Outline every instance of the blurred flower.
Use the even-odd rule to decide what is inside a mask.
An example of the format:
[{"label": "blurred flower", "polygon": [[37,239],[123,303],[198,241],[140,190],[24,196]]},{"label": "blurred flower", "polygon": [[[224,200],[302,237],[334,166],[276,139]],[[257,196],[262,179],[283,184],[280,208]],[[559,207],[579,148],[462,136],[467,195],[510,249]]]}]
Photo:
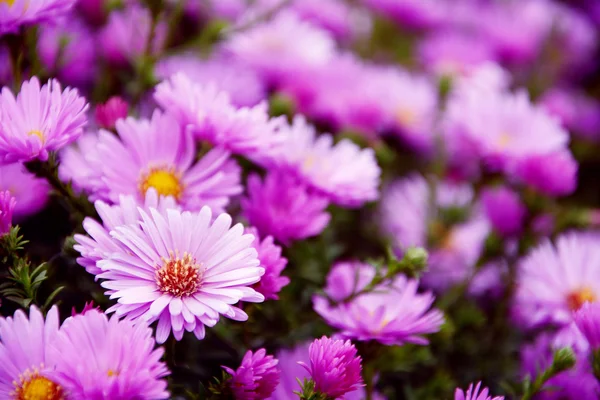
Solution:
[{"label": "blurred flower", "polygon": [[303,239],[320,234],[325,228],[329,222],[331,216],[325,211],[329,203],[324,197],[309,190],[294,177],[288,174],[272,170],[262,181],[258,175],[249,175],[247,186],[247,197],[241,199],[242,214],[263,236],[270,235],[283,244],[289,245],[291,241]]},{"label": "blurred flower", "polygon": [[487,217],[490,221],[494,229],[502,236],[513,236],[519,234],[523,227],[524,221],[527,211],[518,194],[512,190],[505,186],[496,186],[498,187],[486,188],[481,195],[481,202]]},{"label": "blurred flower", "polygon": [[109,190],[102,181],[102,169],[96,167],[102,165],[101,156],[97,148],[99,141],[99,135],[96,133],[85,133],[72,145],[61,150],[60,155],[59,176],[63,182],[70,182],[75,190],[79,192],[85,191],[89,195],[89,199],[93,201],[102,198],[107,198]]},{"label": "blurred flower", "polygon": [[37,48],[40,59],[44,66],[52,75],[56,75],[61,81],[77,86],[85,86],[92,81],[96,73],[96,59],[97,49],[93,34],[80,19],[73,15],[68,15],[62,23],[43,25],[40,30]]},{"label": "blurred flower", "polygon": [[59,328],[59,318],[56,306],[52,307],[48,313],[45,320],[43,314],[33,305],[29,311],[29,317],[21,310],[16,311],[13,317],[0,317],[0,397],[6,399],[24,399],[37,398],[60,399],[65,397],[65,389],[51,375],[57,361],[50,352],[49,348],[56,339]]},{"label": "blurred flower", "polygon": [[493,260],[479,267],[476,273],[469,282],[468,294],[475,297],[482,297],[487,296],[488,298],[497,299],[501,297],[503,293],[505,280],[503,279],[506,275],[508,271],[508,266],[505,259],[501,259],[499,260]]},{"label": "blurred flower", "polygon": [[446,6],[445,1],[435,0],[363,0],[364,3],[386,16],[390,17],[397,21],[402,26],[411,29],[425,29],[432,28],[440,24],[444,15],[444,11]]},{"label": "blurred flower", "polygon": [[57,361],[55,370],[50,375],[62,386],[70,398],[97,400],[132,399],[136,398],[169,399],[166,380],[162,379],[169,374],[166,365],[160,360],[164,353],[162,348],[155,349],[155,342],[152,336],[152,330],[144,323],[135,324],[127,319],[121,321],[115,315],[109,320],[103,312],[96,310],[90,310],[84,314],[67,318],[60,329],[55,340],[50,346],[49,351]]},{"label": "blurred flower", "polygon": [[66,88],[63,92],[58,81],[52,80],[40,88],[38,78],[34,77],[22,84],[21,90],[16,98],[8,88],[4,87],[0,95],[0,164],[7,164],[19,161],[27,161],[38,158],[43,161],[47,160],[49,151],[56,151],[75,140],[80,136],[87,121],[85,113],[88,107],[84,98],[78,95],[77,89]]},{"label": "blurred flower", "polygon": [[556,87],[546,91],[540,100],[540,105],[551,114],[557,117],[565,127],[575,135],[584,139],[592,140],[596,140],[600,139],[600,102],[582,92],[572,88],[562,88]]},{"label": "blurred flower", "polygon": [[337,302],[342,302],[351,296],[365,289],[367,285],[371,283],[376,273],[375,269],[369,264],[354,261],[356,262],[338,262],[333,265],[326,278],[326,292],[329,298]]},{"label": "blurred flower", "polygon": [[526,327],[550,322],[562,325],[572,322],[572,312],[579,310],[585,302],[595,302],[600,297],[600,238],[596,234],[572,232],[559,235],[554,245],[547,238],[520,261],[518,268],[517,289],[514,304],[515,315]]},{"label": "blurred flower", "polygon": [[578,165],[575,159],[568,150],[565,150],[547,154],[529,157],[519,160],[514,168],[510,173],[516,180],[529,186],[545,194],[552,196],[561,196],[570,194],[574,192],[577,186],[577,177]]},{"label": "blurred flower", "polygon": [[330,398],[339,398],[350,392],[356,391],[359,387],[363,386],[363,382],[361,374],[362,367],[361,363],[362,361],[361,357],[357,355],[357,351],[354,345],[350,341],[336,340],[323,336],[321,339],[316,339],[309,347],[309,365],[303,364],[310,374],[315,383],[315,388],[317,392],[325,395]]},{"label": "blurred flower", "polygon": [[223,367],[232,377],[229,383],[236,400],[261,400],[269,398],[279,383],[280,373],[279,369],[277,368],[278,360],[270,355],[266,355],[266,349],[260,349],[256,352],[248,351],[244,356],[242,362],[239,368],[235,371],[227,367]]},{"label": "blurred flower", "polygon": [[0,194],[0,237],[4,236],[10,232],[12,225],[12,217],[16,202],[15,198],[10,195],[12,194],[8,191],[2,191]]},{"label": "blurred flower", "polygon": [[585,337],[589,344],[592,350],[598,350],[600,347],[600,304],[596,303],[585,303],[580,309],[575,312],[574,317],[574,321],[577,327]]},{"label": "blurred flower", "polygon": [[461,388],[457,388],[455,392],[455,400],[504,400],[503,396],[492,397],[488,395],[489,393],[489,389],[485,387],[481,388],[481,382],[478,382],[476,386],[470,384],[465,394]]},{"label": "blurred flower", "polygon": [[264,272],[257,257],[257,252],[251,245],[254,236],[243,234],[243,227],[240,223],[231,228],[231,217],[227,214],[219,214],[215,220],[209,207],[203,207],[199,212],[189,213],[170,209],[163,213],[151,208],[149,214],[140,210],[141,219],[140,226],[128,225],[115,228],[111,234],[115,243],[123,249],[112,253],[96,264],[103,272],[97,277],[103,280],[102,286],[112,292],[111,297],[119,302],[107,310],[118,315],[151,322],[158,321],[156,336],[157,343],[164,343],[172,330],[176,340],[182,340],[184,331],[193,332],[199,340],[205,337],[205,325],[211,327],[217,323],[221,314],[234,320],[245,321],[249,317],[241,309],[231,305],[240,302],[263,302],[265,297],[249,287],[259,281]]},{"label": "blurred flower", "polygon": [[6,85],[10,83],[13,79],[12,74],[12,68],[10,59],[10,55],[8,47],[4,45],[0,45],[0,86]]},{"label": "blurred flower", "polygon": [[18,222],[28,216],[36,213],[42,209],[47,203],[50,188],[46,180],[38,178],[26,171],[25,167],[19,162],[14,164],[0,166],[0,190],[5,190],[10,191],[11,195],[15,197],[16,201],[13,214],[15,221]]},{"label": "blurred flower", "polygon": [[30,25],[42,22],[50,22],[57,19],[63,15],[67,14],[78,0],[38,0],[33,2],[30,0],[5,0],[0,3],[0,35],[8,33],[15,33],[22,25]]},{"label": "blurred flower", "polygon": [[[85,179],[96,178],[95,182],[87,182],[83,188],[95,190],[94,195],[98,198],[117,203],[120,195],[126,194],[135,195],[141,203],[148,189],[153,188],[162,196],[173,196],[184,209],[198,210],[206,204],[216,212],[220,212],[228,205],[231,196],[239,194],[242,189],[240,185],[240,168],[225,149],[216,148],[208,152],[198,161],[194,163],[196,152],[194,142],[189,132],[183,131],[180,126],[170,115],[155,111],[150,120],[137,120],[132,117],[117,121],[116,126],[119,137],[106,131],[100,131],[98,141],[93,149],[83,155],[84,169],[92,168],[95,174],[84,176]],[[78,167],[74,162],[71,168]]]},{"label": "blurred flower", "polygon": [[[408,279],[403,275],[399,275],[391,282],[383,283],[371,291],[361,294],[359,289],[351,299],[331,305],[328,299],[319,295],[313,296],[313,306],[316,312],[324,318],[328,324],[340,330],[340,337],[363,341],[376,340],[386,345],[401,345],[405,343],[411,343],[424,345],[429,342],[421,335],[437,332],[444,320],[443,314],[437,310],[429,310],[435,298],[430,292],[417,293],[419,283],[415,280]],[[356,284],[356,266],[352,264],[338,264],[335,271],[337,276],[335,280],[328,279],[325,291],[328,297],[334,298],[340,294],[340,282],[345,271],[344,287],[351,287]]]},{"label": "blurred flower", "polygon": [[118,120],[127,118],[128,112],[129,104],[119,96],[113,96],[106,101],[105,103],[96,105],[95,112],[95,119],[99,127],[110,130],[114,129]]},{"label": "blurred flower", "polygon": [[261,241],[259,233],[257,229],[252,227],[246,227],[245,233],[253,235],[255,238],[252,245],[257,251],[261,267],[265,268],[265,273],[261,278],[260,282],[255,285],[255,290],[264,295],[266,299],[279,299],[277,293],[290,282],[290,278],[280,275],[286,266],[288,260],[281,255],[282,251],[281,247],[275,244],[272,236],[267,236]]}]

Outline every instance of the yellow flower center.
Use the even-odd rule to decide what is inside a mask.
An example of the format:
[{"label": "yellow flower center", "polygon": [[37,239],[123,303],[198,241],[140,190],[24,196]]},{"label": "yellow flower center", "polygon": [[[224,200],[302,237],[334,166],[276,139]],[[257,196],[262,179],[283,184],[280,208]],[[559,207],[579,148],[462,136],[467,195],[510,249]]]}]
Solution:
[{"label": "yellow flower center", "polygon": [[6,3],[10,6],[12,6],[14,4],[15,0],[0,0],[0,3]]},{"label": "yellow flower center", "polygon": [[163,264],[156,270],[156,282],[160,291],[171,294],[177,297],[188,296],[195,293],[201,282],[202,275],[201,266],[190,254],[184,253],[183,259],[172,253],[168,259],[162,258]]},{"label": "yellow flower center", "polygon": [[510,135],[507,133],[502,133],[498,139],[498,141],[497,143],[499,148],[501,149],[505,149],[512,141],[511,135]]},{"label": "yellow flower center", "polygon": [[[39,141],[44,142],[45,138],[43,132],[39,130],[32,130],[28,132],[29,137],[30,136],[36,136],[41,140]],[[1,1],[3,0],[0,0]]]},{"label": "yellow flower center", "polygon": [[413,125],[416,121],[417,119],[415,114],[412,110],[405,108],[400,108],[396,114],[396,117],[399,124],[405,127],[409,127]]},{"label": "yellow flower center", "polygon": [[62,387],[47,378],[41,376],[37,370],[33,370],[35,371],[32,373],[28,371],[21,375],[18,382],[14,382],[16,389],[13,393],[13,400],[64,400],[65,398]]},{"label": "yellow flower center", "polygon": [[115,371],[111,369],[110,368],[107,372],[107,376],[109,377],[118,376],[119,374],[119,372],[117,371]]},{"label": "yellow flower center", "polygon": [[597,298],[596,299],[596,295],[590,287],[587,286],[574,291],[568,295],[566,300],[569,307],[572,311],[578,310],[587,302],[595,302]]},{"label": "yellow flower center", "polygon": [[143,175],[140,185],[140,190],[144,196],[146,192],[151,187],[155,189],[159,195],[166,196],[173,196],[178,201],[183,191],[183,187],[180,180],[180,175],[176,172],[174,168],[159,168],[155,169],[151,169],[149,173]]}]

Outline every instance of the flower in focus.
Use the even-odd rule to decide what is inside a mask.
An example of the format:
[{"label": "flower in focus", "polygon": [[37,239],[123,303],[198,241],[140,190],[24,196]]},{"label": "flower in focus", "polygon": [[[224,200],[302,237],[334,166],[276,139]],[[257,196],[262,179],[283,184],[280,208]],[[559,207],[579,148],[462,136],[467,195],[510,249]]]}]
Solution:
[{"label": "flower in focus", "polygon": [[239,368],[235,371],[227,367],[223,367],[232,377],[229,384],[236,400],[260,400],[269,398],[275,389],[279,382],[280,372],[277,367],[278,360],[270,355],[266,355],[266,349],[260,349],[256,352],[248,351],[244,356],[242,362]]},{"label": "flower in focus", "polygon": [[212,327],[217,323],[221,314],[234,320],[245,321],[249,317],[241,309],[232,305],[240,301],[251,302],[263,302],[265,297],[250,287],[259,281],[264,272],[257,257],[257,252],[251,245],[254,239],[252,235],[245,235],[241,223],[231,227],[231,216],[222,213],[214,219],[210,208],[204,207],[198,212],[182,212],[172,209],[162,213],[153,208],[149,213],[140,210],[140,224],[120,226],[112,230],[111,235],[120,249],[105,256],[97,265],[103,272],[97,277],[103,280],[102,285],[119,302],[107,310],[118,315],[151,322],[158,321],[156,336],[157,343],[164,343],[172,330],[177,341],[182,339],[184,331],[193,332],[199,340],[205,337],[205,326]]},{"label": "flower in focus", "polygon": [[[405,343],[425,344],[429,342],[421,335],[437,332],[444,321],[443,314],[437,310],[429,310],[435,298],[430,292],[418,293],[418,282],[400,275],[391,282],[383,283],[371,291],[361,294],[358,288],[353,297],[332,305],[327,298],[317,295],[313,297],[313,306],[316,312],[324,318],[328,324],[340,330],[341,337],[363,341],[376,340],[385,345],[401,345]],[[327,296],[334,299],[345,291],[339,287],[359,287],[361,273],[356,273],[357,268],[356,264],[348,264],[344,263],[337,266],[335,270],[336,279],[328,279],[325,289]],[[366,267],[359,264],[359,271]],[[342,286],[339,281],[346,281]],[[355,282],[358,275],[359,282]]]},{"label": "flower in focus", "polygon": [[129,104],[120,97],[115,96],[108,99],[104,104],[98,104],[95,109],[95,120],[99,127],[110,130],[115,129],[116,123],[119,119],[125,119],[128,114]]},{"label": "flower in focus", "polygon": [[68,318],[61,327],[56,338],[49,347],[49,351],[56,360],[56,369],[50,374],[63,388],[68,398],[97,400],[140,399],[169,399],[166,380],[162,379],[170,373],[161,358],[165,352],[162,348],[155,349],[156,344],[152,336],[152,329],[143,323],[135,324],[129,320],[119,320],[115,315],[109,320],[103,312],[96,310],[91,310],[83,314]]},{"label": "flower in focus", "polygon": [[549,113],[559,118],[564,127],[565,127],[575,135],[584,139],[592,140],[596,140],[600,139],[600,102],[575,89],[553,88],[544,93],[540,101],[540,105]]},{"label": "flower in focus", "polygon": [[487,217],[490,221],[494,229],[502,236],[513,236],[519,234],[523,227],[525,217],[527,211],[518,194],[504,186],[485,189],[481,195],[481,202]]},{"label": "flower in focus", "polygon": [[56,364],[56,360],[52,355],[49,348],[56,339],[59,328],[59,320],[58,311],[55,306],[50,309],[45,320],[42,313],[33,305],[29,312],[29,319],[22,310],[15,311],[14,317],[0,317],[0,397],[6,399],[44,399],[59,400],[65,397],[65,389],[55,380],[50,375]]},{"label": "flower in focus", "polygon": [[0,237],[1,237],[9,233],[12,226],[12,221],[13,211],[16,205],[16,201],[9,191],[2,191],[0,194]]},{"label": "flower in focus", "polygon": [[287,265],[287,259],[281,255],[282,249],[274,243],[273,237],[267,236],[261,241],[259,233],[256,228],[251,227],[245,229],[245,233],[253,235],[255,238],[252,246],[257,250],[260,265],[266,270],[259,283],[255,285],[255,290],[265,296],[265,299],[279,299],[277,293],[290,282],[289,278],[280,274]]},{"label": "flower in focus", "polygon": [[0,166],[0,190],[8,190],[16,200],[13,216],[17,222],[28,216],[36,213],[42,209],[47,203],[50,187],[45,179],[38,178],[26,171],[23,165],[19,163]]},{"label": "flower in focus", "polygon": [[331,339],[324,336],[320,339],[316,339],[309,347],[309,365],[302,364],[309,372],[315,384],[316,391],[324,394],[331,398],[338,398],[343,396],[347,393],[352,392],[363,386],[363,382],[361,374],[362,367],[361,363],[362,361],[361,357],[357,355],[357,351],[354,345],[348,339],[347,341]]},{"label": "flower in focus", "polygon": [[[194,142],[189,132],[183,131],[175,120],[171,116],[156,111],[150,120],[137,120],[132,117],[117,121],[116,126],[118,137],[106,131],[100,131],[98,141],[93,150],[81,157],[96,178],[94,182],[83,183],[84,187],[95,189],[94,196],[117,204],[120,195],[125,194],[135,195],[142,203],[146,193],[152,187],[160,196],[173,196],[179,205],[188,210],[199,210],[203,205],[208,205],[216,212],[221,212],[228,204],[231,196],[239,194],[242,189],[240,185],[240,168],[224,149],[215,148],[207,153],[198,161],[194,163],[195,151]],[[84,176],[88,181],[91,176]]]},{"label": "flower in focus", "polygon": [[247,197],[241,199],[242,213],[251,225],[255,227],[262,236],[270,235],[280,242],[287,245],[293,241],[315,236],[321,233],[329,223],[330,217],[326,210],[329,203],[326,198],[308,189],[294,177],[278,171],[269,173],[262,181],[259,176],[254,174],[249,176],[247,186]]},{"label": "flower in focus", "polygon": [[548,238],[532,250],[520,261],[518,268],[517,289],[514,304],[515,315],[525,326],[533,326],[546,323],[555,323],[561,325],[569,324],[573,318],[573,312],[578,310],[587,302],[596,302],[600,297],[600,248],[598,244],[600,239],[596,234],[588,233],[571,232],[560,235],[553,244]]},{"label": "flower in focus", "polygon": [[577,327],[580,330],[587,340],[590,346],[594,351],[600,348],[600,303],[585,303],[574,315],[574,320]]},{"label": "flower in focus", "polygon": [[88,107],[84,98],[78,95],[77,89],[66,88],[63,92],[58,81],[52,80],[41,87],[38,79],[34,77],[22,84],[21,90],[16,98],[8,88],[4,87],[0,95],[0,164],[7,164],[19,161],[27,161],[37,158],[43,161],[47,160],[49,151],[56,151],[75,140],[80,136],[87,121],[85,113]]},{"label": "flower in focus", "polygon": [[504,397],[502,396],[493,397],[489,396],[489,388],[481,388],[481,382],[478,382],[476,386],[470,384],[465,394],[461,388],[456,388],[454,400],[504,400]]},{"label": "flower in focus", "polygon": [[20,26],[55,20],[68,13],[71,8],[76,4],[77,0],[39,0],[35,1],[27,0],[4,0],[0,2],[0,35],[7,33],[13,33],[17,31]]}]

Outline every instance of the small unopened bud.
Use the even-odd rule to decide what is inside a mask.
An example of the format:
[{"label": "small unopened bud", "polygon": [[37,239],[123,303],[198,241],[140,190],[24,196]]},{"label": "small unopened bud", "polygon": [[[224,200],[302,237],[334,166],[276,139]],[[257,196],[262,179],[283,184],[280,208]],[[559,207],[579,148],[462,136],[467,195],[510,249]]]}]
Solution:
[{"label": "small unopened bud", "polygon": [[113,130],[118,119],[126,118],[128,114],[128,105],[121,97],[116,96],[110,98],[106,103],[97,105],[95,112],[95,118],[97,123],[101,128]]},{"label": "small unopened bud", "polygon": [[428,253],[424,248],[418,247],[410,247],[405,253],[403,259],[407,264],[411,266],[413,270],[419,272],[424,270],[427,265],[428,257]]},{"label": "small unopened bud", "polygon": [[552,370],[555,374],[565,371],[572,368],[576,362],[576,358],[574,353],[571,348],[567,347],[556,350],[553,357]]}]

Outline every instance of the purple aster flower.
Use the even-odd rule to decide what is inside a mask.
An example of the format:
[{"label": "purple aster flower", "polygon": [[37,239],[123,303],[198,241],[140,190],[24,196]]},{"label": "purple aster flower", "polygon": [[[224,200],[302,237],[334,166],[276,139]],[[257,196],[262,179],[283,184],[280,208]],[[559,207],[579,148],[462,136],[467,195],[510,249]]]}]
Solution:
[{"label": "purple aster flower", "polygon": [[96,201],[95,206],[99,216],[102,220],[102,224],[92,218],[87,217],[83,222],[83,227],[89,236],[78,234],[74,235],[76,244],[72,247],[82,255],[76,261],[81,265],[91,274],[96,276],[103,272],[97,263],[112,253],[124,250],[111,237],[111,231],[120,226],[129,225],[137,225],[141,219],[140,210],[147,212],[152,208],[157,209],[163,214],[169,209],[178,209],[175,199],[171,197],[159,197],[155,189],[151,188],[146,192],[144,205],[140,208],[135,196],[120,196],[119,204],[111,206],[101,201]]},{"label": "purple aster flower", "polygon": [[81,20],[73,15],[69,15],[62,23],[42,26],[39,34],[38,49],[38,54],[43,65],[51,74],[56,76],[63,82],[77,86],[83,86],[91,82],[96,72],[96,58],[97,50],[93,34]]},{"label": "purple aster flower", "polygon": [[354,345],[348,339],[347,341],[331,339],[324,336],[320,339],[316,339],[309,347],[309,357],[310,365],[302,364],[309,372],[315,384],[315,389],[317,393],[322,393],[331,398],[338,398],[343,396],[347,393],[352,392],[363,386],[363,382],[361,374],[362,366],[362,361],[361,357],[357,355],[357,351]]},{"label": "purple aster flower", "polygon": [[492,299],[498,299],[503,295],[505,278],[508,272],[508,266],[505,259],[500,259],[498,260],[494,260],[481,266],[469,282],[468,294],[474,297],[482,297],[486,296]]},{"label": "purple aster flower", "polygon": [[56,360],[56,369],[50,374],[63,388],[68,398],[96,400],[141,399],[169,399],[165,377],[170,373],[165,364],[160,360],[164,353],[163,348],[156,348],[151,329],[143,323],[136,324],[126,319],[121,321],[115,315],[109,320],[105,314],[97,310],[90,310],[84,314],[67,318],[60,329],[55,340],[49,347],[49,351]]},{"label": "purple aster flower", "polygon": [[249,350],[244,356],[240,367],[235,371],[227,367],[223,367],[232,377],[229,383],[236,400],[261,400],[269,398],[279,383],[280,375],[279,369],[277,368],[278,360],[270,355],[266,355],[266,349],[260,349],[254,353]]},{"label": "purple aster flower", "polygon": [[0,35],[7,33],[13,33],[17,31],[20,26],[55,20],[61,16],[67,14],[77,1],[75,0],[39,0],[35,1],[25,0],[5,0],[0,3]]},{"label": "purple aster flower", "polygon": [[[120,66],[125,65],[134,61],[145,53],[151,30],[152,19],[150,11],[136,3],[133,2],[124,9],[111,12],[107,23],[98,35],[99,44],[105,58],[112,64]],[[152,54],[158,54],[164,45],[167,32],[167,26],[165,22],[160,20],[155,29],[153,42],[151,48]]]},{"label": "purple aster flower", "polygon": [[326,31],[308,22],[301,20],[296,13],[284,10],[278,13],[270,20],[238,33],[234,33],[227,38],[223,46],[225,52],[232,55],[238,60],[260,74],[269,85],[277,85],[282,79],[292,77],[298,72],[325,66],[335,56],[335,42],[332,36]]},{"label": "purple aster flower", "polygon": [[524,221],[527,211],[518,194],[512,190],[505,186],[497,186],[499,187],[488,188],[483,191],[481,195],[481,202],[487,217],[496,231],[503,236],[513,236],[519,234],[523,227]]},{"label": "purple aster flower", "polygon": [[94,196],[117,204],[120,195],[125,194],[135,195],[142,202],[148,189],[153,188],[162,196],[173,196],[184,209],[198,210],[206,204],[216,212],[222,211],[228,204],[231,196],[239,194],[242,190],[240,183],[240,168],[227,151],[217,148],[208,152],[198,162],[194,161],[196,153],[194,142],[190,133],[183,130],[177,122],[169,115],[156,111],[150,120],[129,118],[117,121],[116,126],[119,137],[106,131],[100,131],[98,141],[94,148],[82,157],[93,170],[97,178],[95,182],[90,182],[82,187],[95,189]]},{"label": "purple aster flower", "polygon": [[16,98],[8,87],[4,87],[0,95],[0,164],[7,164],[19,161],[26,161],[38,158],[43,161],[48,160],[48,151],[56,151],[75,140],[80,136],[87,121],[85,113],[88,107],[84,98],[78,95],[77,89],[66,88],[63,92],[58,81],[52,80],[41,87],[38,79],[36,77],[24,82],[19,93]]},{"label": "purple aster flower", "polygon": [[4,236],[9,233],[12,226],[12,217],[16,202],[15,198],[10,195],[12,194],[8,191],[2,191],[0,194],[0,237]]},{"label": "purple aster flower", "polygon": [[565,150],[542,155],[536,155],[519,160],[509,173],[516,181],[522,183],[535,189],[542,193],[552,196],[561,196],[570,194],[575,191],[577,184],[578,163],[569,151]]},{"label": "purple aster flower", "polygon": [[156,67],[157,77],[167,79],[179,72],[183,73],[194,82],[202,85],[215,84],[219,89],[228,93],[232,104],[239,107],[255,105],[266,98],[266,89],[256,73],[231,59],[219,58],[204,60],[191,53],[171,56],[160,61]]},{"label": "purple aster flower", "polygon": [[363,0],[364,3],[379,12],[394,19],[402,26],[411,29],[426,29],[435,27],[441,23],[444,16],[444,11],[447,5],[445,1],[435,0]]},{"label": "purple aster flower", "polygon": [[281,255],[282,251],[281,247],[275,244],[272,236],[267,236],[261,241],[257,228],[250,227],[245,229],[245,233],[253,235],[255,238],[252,246],[257,250],[260,265],[266,270],[259,283],[255,285],[255,289],[260,293],[265,296],[265,299],[279,299],[277,293],[290,282],[290,278],[280,275],[286,266],[288,260]]},{"label": "purple aster flower", "polygon": [[504,397],[502,396],[493,397],[489,396],[489,389],[485,387],[481,388],[481,382],[478,382],[476,386],[470,384],[465,394],[461,388],[456,388],[454,400],[504,400]]},{"label": "purple aster flower", "polygon": [[107,311],[135,319],[141,319],[151,322],[158,321],[156,339],[158,343],[164,343],[172,330],[177,341],[182,339],[184,331],[193,332],[199,340],[205,336],[205,325],[211,327],[217,323],[221,314],[234,320],[245,321],[249,317],[241,309],[232,305],[240,301],[251,302],[263,302],[265,297],[250,287],[259,281],[264,272],[257,257],[257,252],[251,245],[254,239],[253,235],[245,235],[241,223],[231,227],[231,217],[227,214],[221,214],[214,219],[210,208],[204,207],[198,212],[180,212],[172,208],[162,213],[152,208],[148,214],[140,209],[141,221],[138,225],[119,226],[111,232],[114,242],[122,249],[107,256],[96,264],[103,272],[97,277],[105,281],[101,285],[112,293],[110,297],[119,301]]},{"label": "purple aster flower", "polygon": [[19,163],[0,166],[0,190],[7,190],[11,192],[11,195],[15,197],[16,201],[13,214],[14,218],[17,222],[28,216],[36,213],[42,209],[47,203],[50,188],[46,180],[38,178],[26,171],[23,165]]},{"label": "purple aster flower", "polygon": [[306,184],[329,198],[332,202],[345,207],[358,207],[369,201],[377,200],[379,196],[378,189],[381,171],[377,163],[373,149],[369,148],[363,149],[348,139],[343,139],[335,144],[331,135],[325,134],[317,136],[314,127],[310,126],[302,116],[296,116],[292,125],[282,127],[281,132],[284,138],[279,146],[277,146],[263,159],[259,156],[257,161],[268,166],[292,171]]},{"label": "purple aster flower", "polygon": [[586,338],[592,350],[596,350],[600,348],[600,304],[596,303],[586,303],[574,314],[574,321],[578,328]]},{"label": "purple aster flower", "polygon": [[[401,345],[405,343],[425,344],[429,343],[422,335],[439,331],[440,327],[444,320],[443,314],[437,310],[429,310],[435,298],[430,292],[418,293],[418,282],[402,275],[389,282],[382,284],[373,291],[358,295],[347,301],[332,305],[327,298],[317,295],[313,298],[313,306],[316,312],[324,318],[328,324],[340,330],[340,337],[364,341],[376,340],[386,345]],[[328,279],[325,293],[331,298],[339,297],[341,292],[339,282],[343,276],[341,272],[345,272],[344,287],[358,286],[356,270],[356,266],[352,264],[338,264],[335,271],[336,279]],[[362,264],[361,269],[366,267]]]},{"label": "purple aster flower", "polygon": [[575,135],[582,138],[597,141],[600,137],[600,102],[575,89],[561,88],[553,88],[544,93],[540,101],[540,105],[551,114],[559,118],[562,124]]},{"label": "purple aster flower", "polygon": [[260,232],[262,236],[271,235],[277,240],[287,245],[294,240],[299,240],[320,234],[329,223],[330,215],[325,211],[329,203],[326,198],[313,192],[291,175],[277,171],[271,171],[262,181],[258,175],[249,175],[247,187],[247,197],[241,200],[242,213],[249,222]]},{"label": "purple aster flower", "polygon": [[514,305],[515,316],[523,323],[528,326],[551,322],[562,325],[570,323],[573,319],[572,313],[580,308],[586,302],[593,302],[600,299],[600,239],[596,234],[571,232],[559,236],[553,245],[547,238],[521,260],[518,266],[517,290]]},{"label": "purple aster flower", "polygon": [[119,96],[115,96],[108,99],[104,104],[98,104],[95,109],[95,120],[99,127],[110,130],[115,129],[116,123],[119,119],[125,119],[128,115],[129,104]]},{"label": "purple aster flower", "polygon": [[372,281],[375,276],[376,270],[369,264],[355,261],[353,262],[339,262],[333,265],[326,278],[326,291],[329,298],[337,302],[341,302],[364,289]]},{"label": "purple aster flower", "polygon": [[157,103],[176,117],[179,122],[198,139],[207,141],[217,146],[223,147],[233,152],[246,156],[263,154],[282,141],[276,130],[284,123],[284,118],[269,119],[268,104],[264,101],[253,107],[236,108],[232,105],[226,92],[220,90],[216,84],[210,82],[206,85],[195,82],[183,73],[177,73],[168,80],[164,81],[156,86],[154,97]]},{"label": "purple aster flower", "polygon": [[56,364],[56,360],[50,352],[50,346],[56,338],[59,328],[59,320],[58,311],[55,306],[50,309],[44,321],[44,315],[33,305],[29,312],[29,317],[21,310],[16,311],[13,317],[0,317],[0,397],[6,399],[27,399],[31,398],[64,399],[65,389],[50,375]]}]

